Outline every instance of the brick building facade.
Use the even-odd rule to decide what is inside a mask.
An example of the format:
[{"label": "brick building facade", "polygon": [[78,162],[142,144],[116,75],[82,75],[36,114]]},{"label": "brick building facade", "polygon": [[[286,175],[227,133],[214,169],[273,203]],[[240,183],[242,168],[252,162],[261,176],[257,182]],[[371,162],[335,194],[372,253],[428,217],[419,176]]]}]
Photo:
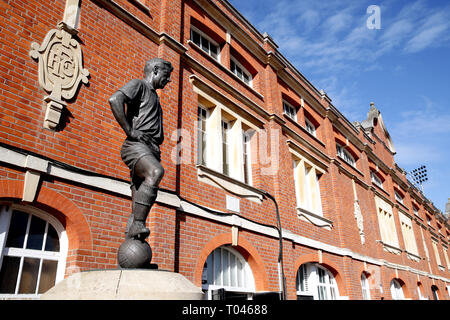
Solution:
[{"label": "brick building facade", "polygon": [[[80,271],[117,268],[116,256],[131,208],[128,168],[122,162],[119,151],[125,136],[111,113],[108,98],[129,80],[142,78],[145,60],[160,57],[171,62],[174,67],[170,84],[160,93],[164,116],[165,141],[161,148],[165,173],[157,199],[148,220],[154,262],[162,269],[181,273],[211,297],[215,289],[225,288],[230,296],[250,297],[256,292],[281,291],[284,273],[287,299],[302,299],[449,299],[450,279],[448,249],[450,231],[448,219],[406,178],[406,173],[394,162],[395,148],[379,110],[371,103],[366,120],[351,123],[339,112],[325,92],[317,90],[278,50],[275,42],[266,34],[262,34],[225,0],[147,1],[129,0],[62,0],[40,1],[0,0],[2,40],[0,44],[0,266],[0,298],[35,297],[66,277]],[[276,207],[270,196],[274,197],[278,206],[282,233],[282,261],[278,260],[280,247]]]}]

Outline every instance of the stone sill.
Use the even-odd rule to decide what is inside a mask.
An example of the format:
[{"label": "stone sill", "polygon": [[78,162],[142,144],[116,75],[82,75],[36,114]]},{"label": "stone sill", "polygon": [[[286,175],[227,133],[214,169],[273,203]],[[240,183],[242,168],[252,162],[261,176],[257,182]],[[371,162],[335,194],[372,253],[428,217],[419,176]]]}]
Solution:
[{"label": "stone sill", "polygon": [[388,252],[391,253],[398,255],[400,255],[403,251],[403,250],[399,248],[392,245],[390,245],[380,240],[377,241],[383,245],[383,249]]},{"label": "stone sill", "polygon": [[416,262],[420,262],[423,258],[422,258],[419,256],[415,254],[409,252],[405,250],[405,252],[408,258],[409,259]]},{"label": "stone sill", "polygon": [[332,221],[327,219],[308,210],[300,207],[297,207],[297,213],[299,218],[312,224],[318,227],[324,228],[330,231],[333,227],[333,223]]},{"label": "stone sill", "polygon": [[197,169],[198,177],[198,181],[220,188],[238,197],[247,199],[255,202],[261,204],[263,200],[263,195],[262,191],[249,185],[214,170],[207,167],[203,165],[196,165]]},{"label": "stone sill", "polygon": [[150,10],[146,5],[142,3],[138,0],[127,0],[131,3],[137,7],[141,10],[146,14],[150,16],[151,16],[150,11]]}]

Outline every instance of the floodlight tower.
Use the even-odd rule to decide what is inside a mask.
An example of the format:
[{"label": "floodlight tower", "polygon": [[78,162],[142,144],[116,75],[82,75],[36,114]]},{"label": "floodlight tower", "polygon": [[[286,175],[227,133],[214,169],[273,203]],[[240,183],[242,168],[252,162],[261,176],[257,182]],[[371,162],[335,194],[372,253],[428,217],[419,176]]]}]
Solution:
[{"label": "floodlight tower", "polygon": [[425,165],[422,165],[422,166],[415,169],[409,172],[409,174],[413,180],[413,181],[416,186],[420,186],[420,187],[423,193],[423,182],[427,181],[428,179],[427,174],[427,170]]}]

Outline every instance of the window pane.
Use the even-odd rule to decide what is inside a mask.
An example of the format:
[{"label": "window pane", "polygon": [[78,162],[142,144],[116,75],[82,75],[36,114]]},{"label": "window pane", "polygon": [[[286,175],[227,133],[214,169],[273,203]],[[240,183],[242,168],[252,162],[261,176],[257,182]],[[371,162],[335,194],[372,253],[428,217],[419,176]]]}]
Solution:
[{"label": "window pane", "polygon": [[46,240],[45,251],[52,251],[59,252],[60,248],[58,235],[54,227],[49,224],[48,225],[47,238]]},{"label": "window pane", "polygon": [[197,32],[193,31],[192,32],[192,39],[195,44],[199,46],[201,45],[200,35]]},{"label": "window pane", "polygon": [[9,293],[14,295],[17,279],[20,263],[20,257],[14,257],[4,256],[3,259],[2,266],[0,272],[0,293],[5,294]]},{"label": "window pane", "polygon": [[39,292],[37,293],[44,293],[54,286],[56,277],[57,266],[58,262],[49,260],[44,260],[42,266],[42,267],[39,286]]},{"label": "window pane", "polygon": [[218,47],[210,43],[209,42],[210,48],[210,53],[213,58],[217,59],[218,49]]},{"label": "window pane", "polygon": [[304,270],[306,266],[305,265],[301,265],[298,272],[299,292],[300,291],[305,291],[305,274],[306,274],[305,270]]},{"label": "window pane", "polygon": [[21,280],[20,281],[19,294],[34,294],[36,290],[37,279],[38,277],[40,259],[28,258],[24,258]]},{"label": "window pane", "polygon": [[318,286],[318,290],[319,300],[325,300],[329,299],[327,297],[326,288],[323,286]]},{"label": "window pane", "polygon": [[29,249],[42,250],[46,221],[43,220],[35,216],[32,216],[31,221],[26,248]]},{"label": "window pane", "polygon": [[222,263],[223,279],[223,285],[228,286],[230,286],[230,282],[229,280],[230,274],[229,255],[228,251],[224,250],[223,249],[222,259],[223,259]]},{"label": "window pane", "polygon": [[221,251],[220,249],[216,249],[214,252],[214,285],[221,285],[222,283],[222,269],[221,264],[222,266],[221,257]]},{"label": "window pane", "polygon": [[323,270],[320,268],[318,268],[319,282],[321,283],[325,283],[325,274],[324,270]]},{"label": "window pane", "polygon": [[330,287],[331,299],[332,300],[336,300],[336,294],[334,288],[335,287]]},{"label": "window pane", "polygon": [[209,41],[204,38],[205,37],[201,37],[201,47],[205,52],[209,54]]},{"label": "window pane", "polygon": [[6,247],[10,247],[23,248],[25,235],[29,216],[29,214],[18,211],[13,211],[10,225],[8,233],[8,238],[6,243]]},{"label": "window pane", "polygon": [[237,284],[236,259],[234,255],[232,254],[230,254],[230,275],[231,281],[230,285],[236,288]]},{"label": "window pane", "polygon": [[243,287],[245,286],[244,281],[244,271],[245,273],[244,267],[240,260],[238,259],[237,258],[237,263],[238,281],[238,287]]}]

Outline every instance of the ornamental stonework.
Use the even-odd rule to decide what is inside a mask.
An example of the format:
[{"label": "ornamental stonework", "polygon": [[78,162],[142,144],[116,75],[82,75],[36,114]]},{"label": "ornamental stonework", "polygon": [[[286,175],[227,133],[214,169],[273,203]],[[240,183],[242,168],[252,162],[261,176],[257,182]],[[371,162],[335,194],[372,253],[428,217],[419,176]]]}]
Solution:
[{"label": "ornamental stonework", "polygon": [[83,67],[82,51],[75,35],[79,32],[61,21],[56,28],[49,31],[41,44],[34,42],[31,45],[30,55],[33,59],[38,60],[38,74],[39,84],[49,95],[43,98],[47,103],[47,109],[45,114],[44,125],[45,128],[56,130],[59,124],[62,112],[67,103],[63,100],[69,100],[75,97],[80,83],[88,84],[89,71]]}]

